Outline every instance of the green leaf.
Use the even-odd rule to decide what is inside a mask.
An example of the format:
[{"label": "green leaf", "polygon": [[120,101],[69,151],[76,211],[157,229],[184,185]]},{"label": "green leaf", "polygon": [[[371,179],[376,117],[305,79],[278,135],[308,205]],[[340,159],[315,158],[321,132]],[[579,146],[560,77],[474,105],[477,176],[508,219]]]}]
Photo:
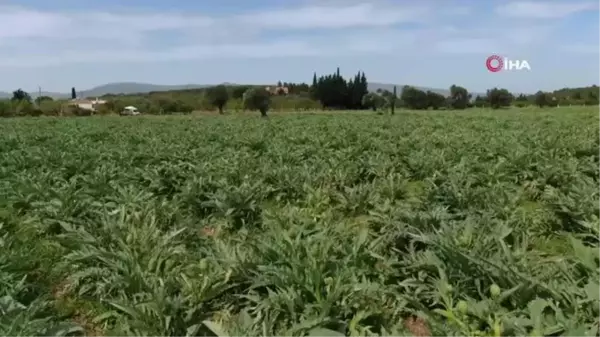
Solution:
[{"label": "green leaf", "polygon": [[25,306],[12,298],[12,297],[8,295],[0,298],[0,313],[2,314],[6,314],[23,310],[27,309],[26,308],[26,306]]},{"label": "green leaf", "polygon": [[110,310],[94,317],[92,321],[94,323],[99,323],[104,321],[110,318],[117,317],[119,316],[119,312],[114,310]]},{"label": "green leaf", "polygon": [[315,336],[313,337],[320,336],[345,336],[344,334],[330,329],[324,328],[314,328],[309,331],[307,336]]},{"label": "green leaf", "polygon": [[529,315],[534,323],[534,327],[540,329],[541,325],[544,318],[543,313],[544,309],[549,306],[549,302],[543,299],[538,298],[533,300],[528,303]]},{"label": "green leaf", "polygon": [[132,308],[124,306],[120,304],[113,302],[109,302],[109,304],[118,310],[129,315],[133,318],[137,318],[138,316],[138,314],[136,310]]},{"label": "green leaf", "polygon": [[590,281],[584,288],[584,290],[586,293],[587,297],[596,301],[600,301],[600,288],[597,282]]},{"label": "green leaf", "polygon": [[84,335],[85,330],[80,326],[75,324],[69,323],[62,323],[46,331],[46,335],[51,336],[64,336],[76,334],[80,335]]},{"label": "green leaf", "polygon": [[357,238],[356,246],[357,248],[362,246],[367,242],[369,235],[369,229],[367,228],[361,228]]},{"label": "green leaf", "polygon": [[563,336],[596,336],[599,329],[595,328],[589,328],[588,326],[582,325],[581,326],[575,327],[568,330],[564,332]]},{"label": "green leaf", "polygon": [[196,336],[202,324],[195,324],[191,326],[189,326],[186,330],[186,337],[195,336]]},{"label": "green leaf", "polygon": [[202,323],[211,331],[217,336],[220,337],[228,336],[228,335],[220,324],[212,321],[206,320],[202,321]]}]

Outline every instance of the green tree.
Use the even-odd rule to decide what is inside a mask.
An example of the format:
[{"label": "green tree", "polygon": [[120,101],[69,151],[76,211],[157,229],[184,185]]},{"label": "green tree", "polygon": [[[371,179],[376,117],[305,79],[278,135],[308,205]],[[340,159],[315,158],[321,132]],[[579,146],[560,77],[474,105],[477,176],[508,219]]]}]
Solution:
[{"label": "green tree", "polygon": [[427,94],[426,92],[415,88],[410,86],[404,86],[400,97],[402,101],[407,108],[412,109],[420,110],[427,109],[429,105]]},{"label": "green tree", "polygon": [[466,88],[460,86],[452,85],[450,88],[450,100],[449,104],[452,109],[465,109],[468,107],[471,97]]},{"label": "green tree", "polygon": [[513,95],[506,89],[493,88],[487,91],[487,99],[490,105],[493,109],[497,109],[510,106],[513,100]]},{"label": "green tree", "polygon": [[260,111],[262,117],[267,117],[267,113],[269,109],[271,102],[271,97],[270,93],[263,88],[252,88],[247,90],[243,97],[244,107],[250,110],[256,110]]},{"label": "green tree", "polygon": [[310,88],[309,84],[303,83],[298,83],[284,82],[283,81],[282,86],[287,88],[288,90],[287,94],[294,95],[302,95],[309,96]]},{"label": "green tree", "polygon": [[25,101],[29,103],[31,103],[32,100],[30,95],[26,92],[21,89],[17,89],[16,91],[13,91],[13,95],[12,100],[15,101]]},{"label": "green tree", "polygon": [[320,101],[324,108],[341,109],[363,109],[362,101],[362,97],[368,93],[368,84],[366,76],[363,72],[358,72],[353,79],[347,80],[341,76],[338,68],[335,73],[317,78],[315,73],[313,77],[313,84],[310,88],[311,96],[316,100]]},{"label": "green tree", "polygon": [[34,114],[34,107],[30,100],[24,99],[20,99],[22,100],[15,100],[15,105],[12,106],[14,107],[17,116],[29,116]]},{"label": "green tree", "polygon": [[244,85],[236,85],[232,87],[231,94],[231,98],[236,99],[241,99],[244,97],[243,96],[248,89],[252,88],[252,86]]},{"label": "green tree", "polygon": [[527,102],[528,100],[527,96],[523,94],[519,94],[518,98],[517,96],[515,100],[515,101],[520,102]]},{"label": "green tree", "polygon": [[541,91],[538,91],[535,95],[535,104],[541,108],[548,105],[548,95],[545,93]]},{"label": "green tree", "polygon": [[397,88],[395,85],[393,88],[393,93],[388,90],[380,88],[376,91],[384,100],[385,103],[383,107],[385,108],[389,108],[391,110],[391,114],[394,115],[395,111],[395,108],[400,105],[400,99],[397,95]]},{"label": "green tree", "polygon": [[72,86],[71,93],[71,99],[75,100],[77,97],[76,89],[73,87]]},{"label": "green tree", "polygon": [[[178,111],[178,105],[176,101],[171,97],[170,97],[164,96],[166,97],[161,97],[156,99],[154,104],[158,106],[158,113],[161,114],[170,114],[174,113]],[[123,108],[122,107],[118,107],[119,111]]]},{"label": "green tree", "polygon": [[371,109],[375,111],[380,108],[382,108],[385,104],[385,98],[380,95],[376,93],[370,92],[372,93],[368,93],[362,97],[362,106],[366,108]]},{"label": "green tree", "polygon": [[585,101],[585,105],[597,105],[599,104],[599,100],[598,95],[597,93],[593,91],[589,91],[588,94],[588,96]]},{"label": "green tree", "polygon": [[223,108],[227,103],[229,99],[229,93],[225,85],[219,85],[212,87],[208,88],[206,92],[206,96],[210,105],[217,108],[219,110],[219,114],[223,114]]},{"label": "green tree", "polygon": [[50,102],[54,101],[52,97],[46,96],[40,96],[35,99],[35,103],[39,105],[43,102],[50,101]]},{"label": "green tree", "polygon": [[194,110],[195,109],[194,106],[182,100],[177,100],[178,112],[185,114],[191,114]]},{"label": "green tree", "polygon": [[474,100],[474,106],[480,108],[486,107],[489,106],[489,102],[487,98],[488,97],[484,97],[477,95]]},{"label": "green tree", "polygon": [[[519,94],[515,99],[515,106],[520,108],[528,106],[530,104],[530,100],[527,95],[523,94]],[[535,103],[535,94],[533,98],[533,103]]]},{"label": "green tree", "polygon": [[38,107],[41,114],[48,116],[56,116],[60,115],[62,104],[61,102],[52,100],[53,99],[47,100],[43,100],[38,101]]},{"label": "green tree", "polygon": [[0,117],[10,117],[14,115],[13,103],[9,100],[0,100]]},{"label": "green tree", "polygon": [[433,110],[437,110],[440,108],[444,107],[446,104],[446,97],[443,95],[431,91],[427,91],[426,93],[428,105],[429,108],[430,106]]},{"label": "green tree", "polygon": [[313,78],[312,83],[309,89],[310,97],[310,98],[314,100],[318,100],[318,82],[316,72],[313,74]]}]

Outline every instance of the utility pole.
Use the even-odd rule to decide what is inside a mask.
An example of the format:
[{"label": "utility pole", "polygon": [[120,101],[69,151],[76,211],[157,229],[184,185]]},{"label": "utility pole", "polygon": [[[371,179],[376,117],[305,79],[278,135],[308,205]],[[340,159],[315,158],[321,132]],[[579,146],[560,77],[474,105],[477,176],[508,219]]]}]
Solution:
[{"label": "utility pole", "polygon": [[41,86],[38,86],[38,96],[37,100],[35,100],[36,107],[37,105],[39,108],[39,104],[41,100]]},{"label": "utility pole", "polygon": [[393,88],[393,93],[391,105],[391,115],[394,115],[395,111],[395,106],[397,98],[397,89],[395,85]]}]

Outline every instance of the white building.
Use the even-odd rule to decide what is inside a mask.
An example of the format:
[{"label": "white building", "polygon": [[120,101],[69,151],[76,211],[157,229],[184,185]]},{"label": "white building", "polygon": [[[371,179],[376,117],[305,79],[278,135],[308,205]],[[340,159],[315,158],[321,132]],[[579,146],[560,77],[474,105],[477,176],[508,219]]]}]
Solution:
[{"label": "white building", "polygon": [[71,106],[72,105],[77,105],[79,108],[87,110],[96,111],[99,105],[105,104],[107,102],[104,100],[100,100],[97,98],[93,100],[83,99],[75,99],[70,101]]}]

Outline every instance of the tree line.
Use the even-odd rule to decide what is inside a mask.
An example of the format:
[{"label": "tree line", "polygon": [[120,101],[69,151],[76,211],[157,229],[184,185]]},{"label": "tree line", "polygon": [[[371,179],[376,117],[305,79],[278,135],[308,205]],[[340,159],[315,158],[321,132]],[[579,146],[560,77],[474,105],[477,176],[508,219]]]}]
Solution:
[{"label": "tree line", "polygon": [[[313,74],[312,84],[279,82],[273,87],[250,85],[219,85],[207,88],[125,95],[108,94],[101,97],[107,103],[96,106],[95,114],[117,114],[126,106],[136,106],[142,113],[151,114],[191,113],[193,111],[217,111],[222,114],[228,111],[259,111],[262,116],[266,116],[269,110],[362,110],[367,109],[392,111],[396,108],[416,110],[461,110],[475,107],[497,109],[513,106],[522,107],[528,106],[553,107],[564,105],[598,105],[598,87],[594,86],[582,88],[562,89],[552,92],[539,92],[533,95],[514,95],[505,88],[494,88],[487,90],[486,94],[473,96],[467,89],[458,85],[452,85],[446,95],[409,86],[396,88],[392,91],[381,89],[369,93],[366,73],[358,71],[353,77],[347,79],[341,76],[339,68],[333,73],[322,75]],[[75,88],[71,88],[71,100],[58,100],[45,96],[33,98],[21,89],[15,90],[11,99],[0,100],[0,116],[79,115],[89,115],[93,113],[73,103],[77,96]]]},{"label": "tree line", "polygon": [[358,72],[353,79],[344,79],[340,74],[339,67],[335,73],[318,77],[314,72],[312,85],[309,88],[310,97],[315,101],[319,101],[324,108],[347,110],[355,110],[364,109],[363,97],[368,94],[368,83],[364,72]]}]

